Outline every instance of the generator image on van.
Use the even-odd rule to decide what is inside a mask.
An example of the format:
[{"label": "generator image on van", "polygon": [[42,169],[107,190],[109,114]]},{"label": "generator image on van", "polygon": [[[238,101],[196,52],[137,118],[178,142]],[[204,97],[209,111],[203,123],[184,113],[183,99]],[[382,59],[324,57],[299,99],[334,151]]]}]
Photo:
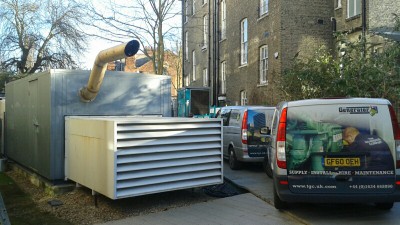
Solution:
[{"label": "generator image on van", "polygon": [[347,99],[318,99],[279,103],[274,115],[271,135],[272,141],[270,163],[273,171],[274,185],[274,199],[275,207],[279,209],[287,207],[288,202],[315,202],[334,203],[373,202],[380,208],[389,209],[393,206],[393,202],[400,201],[400,178],[396,171],[400,166],[400,135],[396,117],[390,102],[384,99],[372,99],[351,98]]}]

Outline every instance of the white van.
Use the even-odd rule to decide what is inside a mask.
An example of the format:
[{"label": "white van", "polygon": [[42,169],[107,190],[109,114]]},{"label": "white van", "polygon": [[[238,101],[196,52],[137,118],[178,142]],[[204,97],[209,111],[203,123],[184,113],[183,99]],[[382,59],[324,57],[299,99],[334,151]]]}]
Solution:
[{"label": "white van", "polygon": [[267,153],[267,149],[270,144],[270,127],[275,107],[259,106],[227,106],[221,108],[216,117],[223,119],[223,157],[228,159],[230,168],[234,170],[240,169],[242,165],[242,162],[262,162]]},{"label": "white van", "polygon": [[372,202],[379,208],[386,209],[392,208],[394,202],[400,201],[400,133],[394,109],[389,101],[384,99],[354,98],[347,98],[343,99],[314,99],[279,103],[274,113],[271,136],[272,142],[269,154],[269,163],[273,172],[274,198],[275,208],[280,209],[286,208],[290,202],[343,203]]}]

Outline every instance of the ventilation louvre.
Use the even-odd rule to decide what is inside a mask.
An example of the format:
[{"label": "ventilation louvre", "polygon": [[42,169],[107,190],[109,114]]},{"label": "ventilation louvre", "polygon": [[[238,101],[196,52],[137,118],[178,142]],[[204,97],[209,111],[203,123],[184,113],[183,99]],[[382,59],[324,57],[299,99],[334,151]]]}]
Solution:
[{"label": "ventilation louvre", "polygon": [[168,191],[218,184],[223,182],[222,165],[222,125],[219,119],[132,117],[105,117],[75,116],[66,118],[66,177],[112,199],[116,199]]}]

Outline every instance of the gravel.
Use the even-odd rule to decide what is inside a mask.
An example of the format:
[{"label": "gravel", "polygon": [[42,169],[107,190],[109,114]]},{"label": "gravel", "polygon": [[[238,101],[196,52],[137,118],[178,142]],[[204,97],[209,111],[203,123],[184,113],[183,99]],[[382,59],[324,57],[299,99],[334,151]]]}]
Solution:
[{"label": "gravel", "polygon": [[[149,195],[113,200],[101,195],[97,195],[97,206],[96,208],[94,198],[90,189],[83,187],[76,188],[72,191],[67,193],[55,196],[48,195],[43,189],[32,184],[29,180],[30,179],[15,171],[8,171],[7,175],[11,177],[23,191],[31,195],[33,200],[42,211],[48,212],[58,217],[69,221],[74,224],[92,224],[99,223],[152,213],[161,211],[165,211],[174,208],[186,206],[197,203],[209,201],[218,198],[209,195],[212,190],[217,189],[219,194],[221,188],[197,188],[160,193]],[[229,195],[233,191],[229,190]]]}]

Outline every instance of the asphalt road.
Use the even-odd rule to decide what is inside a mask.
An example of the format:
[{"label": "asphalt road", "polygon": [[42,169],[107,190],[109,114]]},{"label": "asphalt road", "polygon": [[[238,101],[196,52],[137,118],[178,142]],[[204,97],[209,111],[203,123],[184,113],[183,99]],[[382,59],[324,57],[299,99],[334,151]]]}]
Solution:
[{"label": "asphalt road", "polygon": [[[290,209],[283,211],[305,224],[318,225],[335,225],[339,224],[344,225],[357,225],[361,224],[366,225],[396,225],[400,224],[400,203],[395,203],[393,208],[388,211],[378,209],[372,204],[301,204],[298,203],[290,205]],[[247,165],[242,170],[236,171],[231,171],[227,163],[224,163],[224,176],[236,184],[246,189],[256,196],[273,205],[272,180],[265,175],[261,166]]]},{"label": "asphalt road", "polygon": [[273,203],[272,180],[265,175],[261,166],[249,165],[245,166],[242,170],[234,171],[230,170],[228,164],[224,163],[224,177],[237,185],[249,191],[249,193],[219,199],[191,205],[184,207],[172,209],[165,211],[127,218],[122,220],[110,221],[101,225],[164,225],[168,224],[175,225],[184,225],[188,224],[199,225],[216,225],[214,224],[227,225],[294,225],[302,224],[311,225],[377,225],[395,225],[399,224],[400,218],[400,203],[396,203],[392,209],[388,211],[378,209],[372,204],[291,204],[288,210],[279,211],[274,208]]}]

